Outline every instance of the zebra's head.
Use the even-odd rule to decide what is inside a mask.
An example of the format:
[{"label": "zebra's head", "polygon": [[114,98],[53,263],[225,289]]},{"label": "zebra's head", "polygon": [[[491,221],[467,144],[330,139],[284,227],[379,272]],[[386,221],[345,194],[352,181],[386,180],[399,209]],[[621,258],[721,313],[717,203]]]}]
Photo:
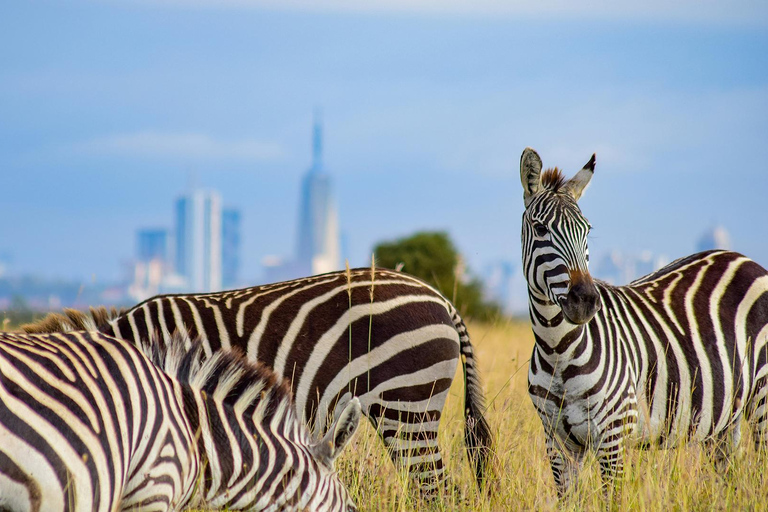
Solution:
[{"label": "zebra's head", "polygon": [[328,431],[320,441],[310,446],[310,453],[317,464],[318,474],[318,489],[314,497],[307,507],[308,510],[336,510],[346,512],[353,512],[357,509],[345,486],[340,481],[334,469],[334,463],[336,459],[347,444],[358,427],[362,412],[359,400],[355,396],[344,408],[339,416],[333,423]]},{"label": "zebra's head", "polygon": [[309,430],[296,413],[289,384],[271,369],[261,363],[249,360],[245,354],[236,349],[223,349],[206,355],[202,339],[189,340],[187,334],[176,331],[165,340],[159,335],[139,343],[141,349],[151,362],[180,384],[184,407],[192,430],[200,436],[200,451],[205,460],[206,476],[201,479],[200,497],[206,505],[215,508],[294,511],[351,512],[357,509],[348,491],[334,470],[334,461],[354,434],[361,416],[361,404],[355,397],[345,406],[325,437],[319,442],[313,439]]},{"label": "zebra's head", "polygon": [[526,148],[521,157],[521,180],[524,192],[525,210],[522,221],[522,242],[524,270],[532,299],[543,304],[559,305],[566,320],[573,324],[583,324],[591,320],[601,307],[600,298],[588,268],[589,260],[587,238],[591,226],[579,209],[577,202],[593,175],[595,163],[595,154],[573,178],[567,181],[558,168],[542,171],[542,162],[538,154],[532,148]]}]

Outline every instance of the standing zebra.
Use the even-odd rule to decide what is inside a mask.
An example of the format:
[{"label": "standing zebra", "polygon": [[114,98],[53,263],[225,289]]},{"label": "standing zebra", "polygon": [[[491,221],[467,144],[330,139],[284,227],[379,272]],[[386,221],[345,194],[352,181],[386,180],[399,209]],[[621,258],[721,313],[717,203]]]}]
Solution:
[{"label": "standing zebra", "polygon": [[[742,255],[724,251],[709,251],[683,258],[626,286],[612,286],[594,279],[589,275],[587,237],[591,227],[576,203],[594,173],[595,156],[568,182],[557,168],[543,171],[540,157],[528,147],[521,156],[521,175],[525,207],[522,222],[523,267],[528,284],[530,314],[535,341],[529,372],[529,393],[545,429],[546,447],[559,494],[575,483],[586,451],[595,451],[604,477],[610,481],[622,475],[624,446],[627,438],[646,443],[670,443],[686,438],[717,443],[720,460],[738,443],[742,416],[752,416],[756,423],[756,442],[766,441],[768,418],[766,407],[768,364],[765,341],[768,337],[768,271]],[[731,447],[720,448],[728,440]]]},{"label": "standing zebra", "polygon": [[324,431],[334,412],[355,396],[359,398],[364,411],[384,441],[395,466],[407,469],[427,495],[435,492],[445,475],[437,438],[441,414],[460,357],[465,375],[465,441],[480,484],[493,438],[483,415],[483,396],[473,352],[464,322],[449,301],[431,287],[407,274],[381,269],[363,268],[221,293],[157,296],[123,313],[92,310],[90,316],[69,310],[66,316],[55,314],[36,324],[23,326],[29,333],[73,329],[95,329],[136,343],[156,332],[167,338],[175,330],[206,340],[205,350],[209,353],[220,348],[238,347],[291,382],[299,415],[310,425],[316,436]]},{"label": "standing zebra", "polygon": [[359,404],[352,400],[324,440],[312,445],[307,428],[296,418],[288,386],[271,371],[228,350],[206,357],[199,342],[190,345],[177,335],[163,351],[155,344],[143,347],[147,355],[127,342],[98,333],[72,332],[43,335],[0,333],[0,510],[50,511],[79,510],[107,511],[135,509],[150,511],[178,510],[186,506],[204,506],[254,510],[354,510],[354,505],[332,469],[333,460],[355,430],[361,414]]}]

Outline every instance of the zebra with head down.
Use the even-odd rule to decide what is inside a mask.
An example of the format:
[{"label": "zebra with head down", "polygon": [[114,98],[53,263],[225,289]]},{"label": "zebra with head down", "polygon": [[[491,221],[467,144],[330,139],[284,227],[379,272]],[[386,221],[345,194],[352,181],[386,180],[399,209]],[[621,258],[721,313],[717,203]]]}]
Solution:
[{"label": "zebra with head down", "polygon": [[348,512],[356,508],[333,470],[333,461],[356,429],[361,412],[358,401],[351,401],[322,442],[314,443],[295,413],[289,387],[270,370],[228,350],[206,356],[200,342],[191,343],[177,335],[160,351],[158,343],[142,343],[143,350],[123,341],[93,331],[39,335],[0,333],[0,509],[13,511],[116,510],[179,510],[188,506],[225,507],[232,510],[322,510]]}]

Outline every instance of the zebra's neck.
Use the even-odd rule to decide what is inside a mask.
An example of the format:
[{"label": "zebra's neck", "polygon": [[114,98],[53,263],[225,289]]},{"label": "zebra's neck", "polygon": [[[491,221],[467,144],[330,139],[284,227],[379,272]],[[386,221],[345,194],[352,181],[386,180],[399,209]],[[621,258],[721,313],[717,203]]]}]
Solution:
[{"label": "zebra's neck", "polygon": [[[204,507],[260,510],[274,502],[283,502],[294,497],[284,491],[292,479],[285,475],[282,482],[276,483],[271,480],[274,475],[265,475],[265,467],[271,464],[277,467],[284,466],[286,442],[301,436],[301,430],[289,402],[276,400],[267,392],[264,399],[254,407],[238,411],[233,405],[216,401],[207,393],[186,388],[184,401],[188,417],[197,440],[197,446],[203,469],[197,496],[192,501]],[[270,485],[274,487],[271,494],[264,492]],[[284,440],[276,443],[276,439]]]},{"label": "zebra's neck", "polygon": [[532,327],[537,345],[541,350],[543,356],[548,359],[566,359],[571,358],[575,349],[588,341],[588,331],[584,325],[576,325],[569,322],[564,316],[560,307],[548,301],[541,301],[529,293],[529,309]]}]

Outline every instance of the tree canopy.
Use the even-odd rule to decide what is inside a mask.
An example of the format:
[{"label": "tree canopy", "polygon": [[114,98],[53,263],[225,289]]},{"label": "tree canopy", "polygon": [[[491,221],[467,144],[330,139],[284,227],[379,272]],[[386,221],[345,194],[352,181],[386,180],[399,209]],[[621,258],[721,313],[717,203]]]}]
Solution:
[{"label": "tree canopy", "polygon": [[484,299],[482,283],[479,279],[471,277],[464,267],[462,258],[446,232],[418,232],[413,235],[395,240],[382,242],[376,245],[374,250],[377,266],[395,269],[401,264],[403,271],[420,278],[436,288],[453,302],[462,314],[481,320],[492,320],[500,314],[500,306]]}]

